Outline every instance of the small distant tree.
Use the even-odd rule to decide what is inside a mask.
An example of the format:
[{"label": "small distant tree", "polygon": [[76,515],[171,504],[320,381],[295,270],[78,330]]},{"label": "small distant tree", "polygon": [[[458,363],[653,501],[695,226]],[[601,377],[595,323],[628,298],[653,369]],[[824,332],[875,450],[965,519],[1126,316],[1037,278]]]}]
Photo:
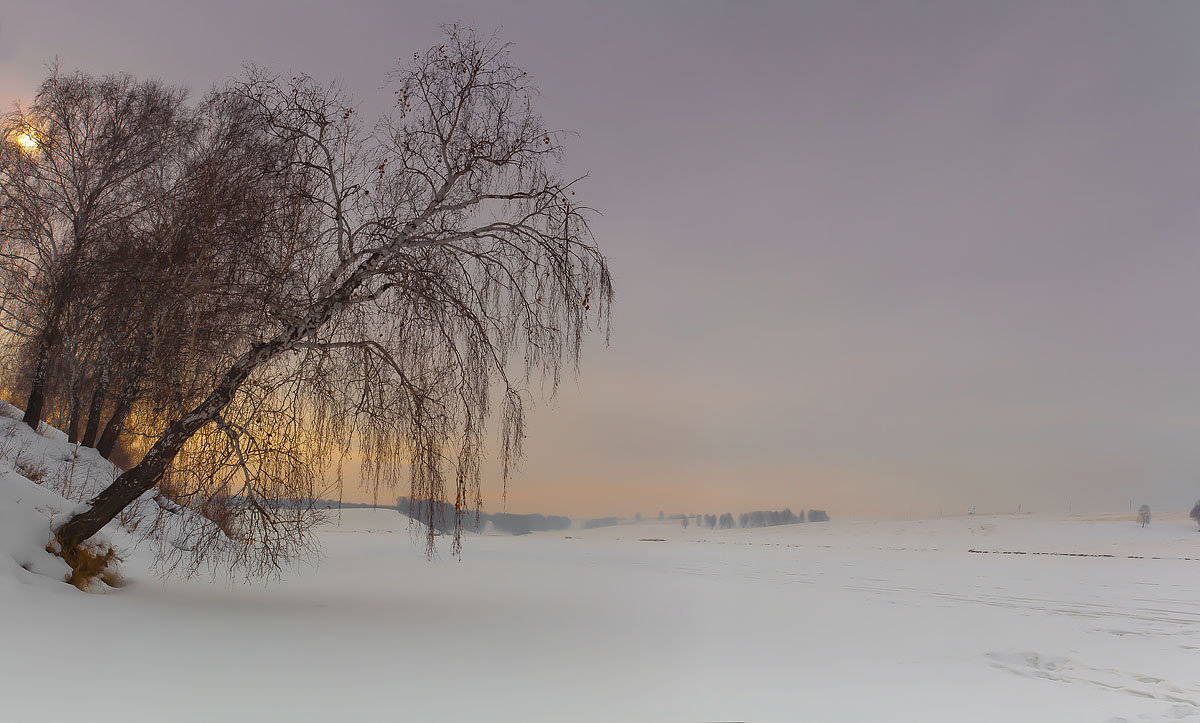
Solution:
[{"label": "small distant tree", "polygon": [[681,526],[683,529],[687,529],[689,525],[688,517],[685,514],[681,519]]},{"label": "small distant tree", "polygon": [[1148,505],[1143,504],[1138,510],[1138,522],[1143,528],[1151,522],[1151,512]]},{"label": "small distant tree", "polygon": [[721,529],[729,529],[734,527],[734,521],[731,513],[726,512],[720,516],[718,524]]},{"label": "small distant tree", "polygon": [[1198,500],[1192,509],[1190,513],[1190,517],[1200,526],[1200,500]]}]

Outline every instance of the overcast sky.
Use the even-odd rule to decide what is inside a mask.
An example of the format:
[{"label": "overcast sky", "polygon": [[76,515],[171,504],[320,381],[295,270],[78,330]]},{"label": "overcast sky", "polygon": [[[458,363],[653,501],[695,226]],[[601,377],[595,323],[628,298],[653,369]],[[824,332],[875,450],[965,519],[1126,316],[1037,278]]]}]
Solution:
[{"label": "overcast sky", "polygon": [[[593,226],[613,265],[618,292],[613,346],[590,348],[581,377],[533,414],[524,468],[509,490],[507,509],[580,515],[823,507],[838,515],[928,516],[965,510],[1125,510],[1129,502],[1179,510],[1200,494],[1200,3],[1073,2],[815,3],[610,2],[586,4],[502,2],[3,2],[0,11],[0,100],[29,100],[51,59],[96,73],[120,70],[204,89],[253,63],[342,82],[371,111],[383,107],[386,70],[439,40],[438,23],[457,22],[500,31],[543,90],[541,110],[550,125],[576,131],[566,171],[591,174],[581,195],[604,213]],[[501,510],[498,483],[486,489],[488,509]]]}]

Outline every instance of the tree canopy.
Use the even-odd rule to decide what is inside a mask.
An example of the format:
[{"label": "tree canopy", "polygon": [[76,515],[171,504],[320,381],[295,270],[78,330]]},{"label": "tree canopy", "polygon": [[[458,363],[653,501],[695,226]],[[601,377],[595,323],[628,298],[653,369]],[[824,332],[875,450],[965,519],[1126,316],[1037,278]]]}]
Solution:
[{"label": "tree canopy", "polygon": [[[177,502],[204,512],[180,555],[264,571],[304,550],[316,511],[303,503],[320,497],[326,469],[357,456],[365,484],[377,490],[407,483],[413,499],[449,502],[455,509],[454,550],[459,550],[462,515],[481,506],[481,465],[493,419],[499,436],[495,446],[506,485],[521,454],[526,406],[539,388],[552,396],[566,371],[577,370],[585,334],[600,328],[607,338],[613,289],[609,268],[589,229],[590,210],[577,196],[578,180],[560,175],[566,134],[547,127],[535,110],[537,90],[498,37],[449,26],[444,41],[388,74],[393,110],[368,123],[343,91],[302,75],[278,75],[257,68],[191,106],[181,91],[116,76],[71,76],[80,87],[158,88],[177,125],[156,142],[137,140],[151,160],[135,167],[102,230],[64,222],[39,227],[35,219],[58,198],[30,180],[42,172],[63,142],[46,136],[32,154],[10,139],[4,151],[5,270],[32,289],[4,306],[4,319],[39,318],[7,349],[32,389],[39,386],[66,418],[79,418],[87,398],[113,413],[127,401],[119,426],[134,439],[141,458],[56,532],[63,549],[80,545],[144,492],[157,486]],[[20,128],[48,128],[47,110],[59,87],[52,77],[29,110],[8,117],[5,138],[15,139]],[[44,322],[46,301],[72,273],[60,321]],[[122,137],[114,120],[85,155],[104,158]],[[104,338],[103,318],[120,321],[120,339]],[[84,250],[46,258],[42,245]]]}]

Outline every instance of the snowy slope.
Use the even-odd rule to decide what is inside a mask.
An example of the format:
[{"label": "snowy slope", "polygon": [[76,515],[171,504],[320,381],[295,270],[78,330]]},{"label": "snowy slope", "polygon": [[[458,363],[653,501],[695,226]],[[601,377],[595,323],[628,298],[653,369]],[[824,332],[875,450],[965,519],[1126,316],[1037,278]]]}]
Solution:
[{"label": "snowy slope", "polygon": [[[17,560],[19,569],[46,576],[57,583],[65,566],[46,562],[45,558],[54,558],[43,550],[51,537],[50,530],[114,480],[120,471],[94,449],[70,444],[64,433],[44,424],[35,432],[19,420],[22,412],[9,404],[0,401],[0,522],[0,558]],[[157,497],[153,491],[143,496],[91,540],[99,547],[115,545],[121,557],[141,545],[151,551],[185,544],[188,531],[198,526],[196,514]],[[24,577],[9,570],[8,577]]]},{"label": "snowy slope", "polygon": [[62,586],[60,581],[70,574],[70,569],[62,559],[46,552],[45,547],[51,536],[50,529],[51,521],[74,506],[59,495],[32,482],[11,469],[5,469],[0,461],[0,589],[16,584],[36,585],[46,589]]},{"label": "snowy slope", "polygon": [[64,433],[43,423],[37,433],[21,422],[21,411],[7,403],[0,401],[0,464],[8,469],[18,469],[24,475],[38,478],[39,484],[74,502],[79,502],[93,495],[116,478],[116,468],[93,449],[69,444]]},{"label": "snowy slope", "polygon": [[[68,517],[79,505],[79,501],[98,490],[105,478],[111,479],[114,469],[92,449],[77,451],[59,430],[43,426],[39,434],[20,422],[20,410],[0,401],[0,587],[21,584],[57,591],[71,571],[65,562],[45,549],[52,536],[52,526]],[[101,544],[107,544],[107,534],[96,537]]]}]

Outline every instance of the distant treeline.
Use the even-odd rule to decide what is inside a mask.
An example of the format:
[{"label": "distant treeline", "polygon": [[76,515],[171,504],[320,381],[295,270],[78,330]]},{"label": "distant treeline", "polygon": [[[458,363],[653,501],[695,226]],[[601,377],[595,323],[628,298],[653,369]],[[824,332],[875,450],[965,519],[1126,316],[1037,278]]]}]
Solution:
[{"label": "distant treeline", "polygon": [[[275,509],[329,510],[358,508],[395,509],[393,505],[383,504],[346,502],[335,500],[318,499],[314,500],[271,499],[269,500],[260,500],[259,504]],[[237,496],[230,496],[223,498],[237,504],[242,499]]]},{"label": "distant treeline", "polygon": [[590,529],[610,526],[614,526],[618,524],[618,518],[614,517],[603,517],[605,518],[585,519],[581,521],[581,525],[582,529]]},{"label": "distant treeline", "polygon": [[[512,535],[520,535],[541,531],[563,530],[569,528],[571,524],[570,518],[563,516],[547,516],[539,514],[522,514],[500,513],[490,514],[481,512],[464,514],[462,518],[462,529],[473,532],[481,532],[484,526],[490,521],[494,531]],[[431,522],[436,531],[446,533],[454,532],[455,512],[453,505],[443,502],[433,502],[426,500],[412,500],[406,497],[402,497],[397,500],[397,508],[401,513],[426,524]]]},{"label": "distant treeline", "polygon": [[[667,517],[660,513],[659,519],[680,520],[684,528],[692,524],[709,529],[753,528],[812,522],[824,522],[830,519],[826,511],[813,509],[796,513],[786,508],[778,511],[757,511],[742,513],[735,519],[731,513],[716,514],[674,514]],[[300,502],[292,500],[274,500],[267,503],[274,507],[291,508],[302,506],[306,509],[323,510],[362,508],[397,509],[401,513],[425,523],[430,521],[429,511],[432,504],[434,530],[450,534],[454,528],[454,506],[444,502],[414,501],[407,497],[399,497],[395,506],[319,499]],[[489,521],[496,532],[514,535],[528,534],[532,532],[564,530],[571,528],[571,518],[564,516],[548,516],[540,514],[481,513],[477,517],[473,512],[463,515],[462,526],[464,530],[479,533]],[[619,517],[580,519],[580,527],[585,530],[619,525]]]},{"label": "distant treeline", "polygon": [[823,510],[811,510],[795,513],[786,508],[779,511],[755,511],[741,514],[736,521],[731,513],[724,513],[720,515],[710,514],[682,515],[677,516],[681,521],[682,526],[687,527],[690,523],[707,529],[728,529],[736,527],[747,528],[763,527],[810,522],[824,522],[829,520],[828,514]]}]

